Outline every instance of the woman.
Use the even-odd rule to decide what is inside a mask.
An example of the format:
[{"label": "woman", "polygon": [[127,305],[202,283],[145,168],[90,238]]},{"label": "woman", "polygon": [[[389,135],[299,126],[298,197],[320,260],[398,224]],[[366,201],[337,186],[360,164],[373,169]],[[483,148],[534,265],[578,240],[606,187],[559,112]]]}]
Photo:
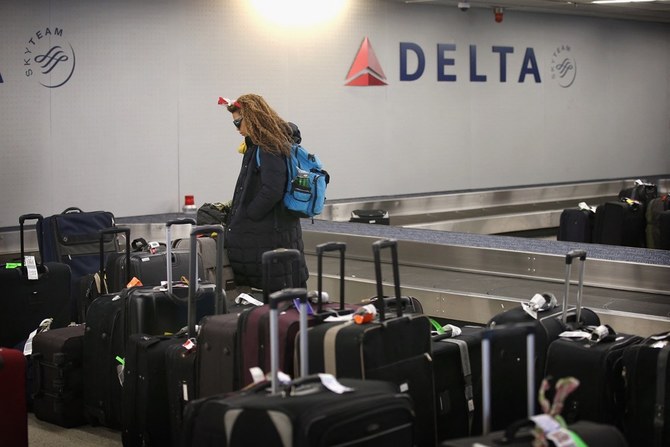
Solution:
[{"label": "woman", "polygon": [[[285,158],[289,153],[293,141],[300,137],[297,128],[282,119],[260,95],[246,94],[233,101],[220,98],[219,104],[226,105],[233,118],[233,123],[245,140],[242,166],[237,180],[227,224],[225,243],[237,285],[263,289],[262,266],[262,253],[279,248],[297,249],[301,253],[299,277],[300,283],[295,285],[292,280],[292,271],[280,265],[272,266],[269,279],[269,293],[288,287],[306,287],[308,272],[305,261],[300,219],[292,215],[284,208],[282,200],[287,180],[287,171]],[[260,166],[257,162],[256,151],[259,151]]]}]

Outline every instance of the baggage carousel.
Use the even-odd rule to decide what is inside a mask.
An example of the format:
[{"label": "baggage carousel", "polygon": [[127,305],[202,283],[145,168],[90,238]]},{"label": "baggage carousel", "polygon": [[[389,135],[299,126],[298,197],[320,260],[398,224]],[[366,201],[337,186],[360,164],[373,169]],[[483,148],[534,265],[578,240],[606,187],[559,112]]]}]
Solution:
[{"label": "baggage carousel", "polygon": [[[594,309],[604,322],[620,332],[647,335],[670,330],[670,251],[555,241],[560,211],[583,201],[592,206],[615,199],[619,190],[633,182],[625,179],[609,181],[402,196],[367,198],[329,202],[320,219],[302,221],[307,262],[311,273],[309,288],[316,289],[317,262],[314,248],[321,243],[338,241],[347,243],[345,270],[345,298],[347,302],[358,302],[376,294],[371,244],[378,239],[389,238],[398,240],[401,285],[404,294],[419,297],[426,313],[458,323],[485,323],[495,314],[528,300],[537,292],[551,292],[561,301],[564,294],[565,254],[572,249],[586,249],[587,255],[585,275],[584,306]],[[165,240],[165,221],[185,216],[180,213],[117,218],[117,224],[131,227],[132,238],[143,237],[149,240]],[[390,226],[347,222],[354,209],[384,209],[390,212]],[[339,263],[335,255],[328,253],[324,258],[324,288],[335,300],[339,292]],[[0,232],[0,255],[7,257],[18,252],[18,231],[14,228]],[[392,294],[391,268],[387,265],[383,268],[385,293]],[[35,231],[29,230],[26,236],[27,251],[36,251]],[[570,303],[575,304],[577,268],[573,271]],[[654,179],[661,191],[670,191],[668,179]],[[173,238],[186,237],[189,229],[177,225]],[[388,255],[383,253],[381,258],[387,262]]]}]

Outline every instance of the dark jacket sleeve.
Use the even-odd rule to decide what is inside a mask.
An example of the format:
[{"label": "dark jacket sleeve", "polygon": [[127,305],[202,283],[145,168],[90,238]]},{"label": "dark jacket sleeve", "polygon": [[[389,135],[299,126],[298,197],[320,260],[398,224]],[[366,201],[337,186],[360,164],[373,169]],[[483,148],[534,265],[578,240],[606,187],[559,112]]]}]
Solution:
[{"label": "dark jacket sleeve", "polygon": [[[256,221],[261,219],[273,209],[276,204],[282,200],[285,188],[287,177],[287,171],[284,157],[272,154],[262,150],[260,152],[260,175],[261,185],[259,190],[247,207],[247,214],[249,218]],[[256,161],[254,157],[254,164]]]}]

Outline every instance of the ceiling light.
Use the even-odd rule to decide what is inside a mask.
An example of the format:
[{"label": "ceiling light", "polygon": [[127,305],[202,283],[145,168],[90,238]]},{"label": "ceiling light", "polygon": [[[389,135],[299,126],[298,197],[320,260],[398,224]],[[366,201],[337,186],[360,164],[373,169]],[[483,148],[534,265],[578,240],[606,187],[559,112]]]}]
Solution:
[{"label": "ceiling light", "polygon": [[648,2],[652,2],[657,0],[595,0],[590,3],[595,4],[606,4],[625,3],[629,3]]}]

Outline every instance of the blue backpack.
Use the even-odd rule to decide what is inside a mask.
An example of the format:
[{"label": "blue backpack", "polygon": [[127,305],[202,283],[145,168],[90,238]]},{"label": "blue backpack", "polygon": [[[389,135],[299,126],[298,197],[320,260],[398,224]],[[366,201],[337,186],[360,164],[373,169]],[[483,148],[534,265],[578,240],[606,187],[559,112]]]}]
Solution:
[{"label": "blue backpack", "polygon": [[[326,188],[329,182],[329,173],[323,169],[322,164],[317,156],[308,152],[305,148],[297,144],[292,144],[290,156],[286,157],[287,173],[287,183],[283,199],[284,207],[295,215],[302,218],[311,218],[320,214],[323,210],[326,198]],[[260,168],[260,148],[256,152],[257,164]]]}]

